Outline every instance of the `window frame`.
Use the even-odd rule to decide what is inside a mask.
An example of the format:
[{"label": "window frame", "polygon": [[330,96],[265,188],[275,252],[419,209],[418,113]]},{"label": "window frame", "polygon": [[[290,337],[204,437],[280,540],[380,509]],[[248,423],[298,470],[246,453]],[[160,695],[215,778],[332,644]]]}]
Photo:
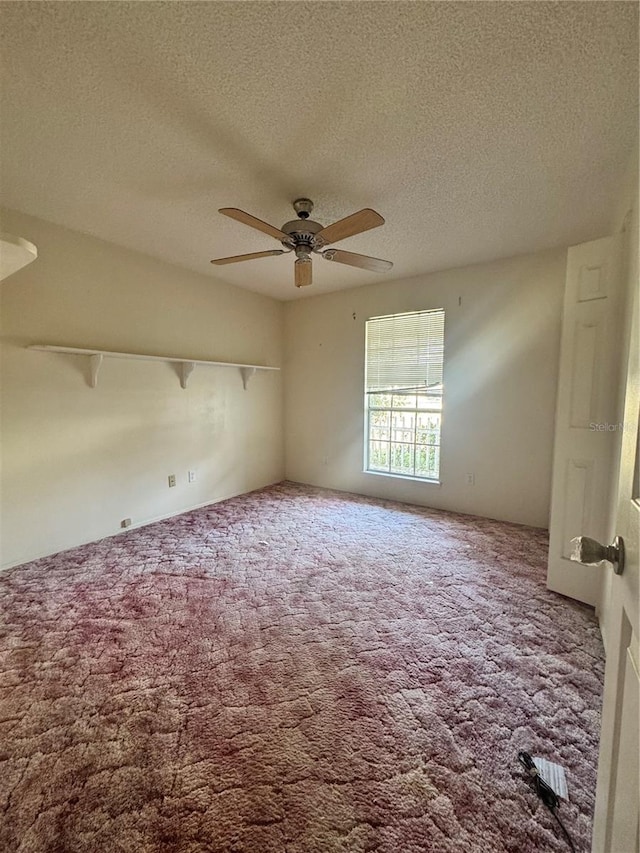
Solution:
[{"label": "window frame", "polygon": [[[443,325],[443,344],[442,367],[444,372],[444,334],[445,312],[442,307],[368,318],[365,323],[364,444],[363,473],[408,480],[433,485],[442,485],[442,462],[444,399],[444,383],[440,386],[440,390],[429,393],[423,387],[369,391],[367,387],[368,341],[368,323],[373,320],[390,319],[408,315],[435,313],[441,313]],[[412,450],[412,465],[413,473],[399,472],[371,467],[371,444],[375,441],[387,444],[389,451],[389,470],[392,464],[391,448],[393,444],[408,445]],[[393,442],[393,412],[406,412],[414,415],[413,432],[413,442]],[[416,473],[416,459],[418,448],[428,448],[433,447],[437,448],[437,476],[426,477]],[[418,418],[420,414],[435,415],[439,417],[437,443],[424,443],[416,441],[418,429]],[[372,438],[371,414],[378,412],[389,412],[389,440]],[[396,396],[410,396],[415,395],[415,406],[394,406]],[[370,404],[371,397],[384,396],[391,397],[389,406],[378,406]],[[427,401],[429,397],[439,397],[440,406]],[[426,401],[420,405],[421,396]]]}]

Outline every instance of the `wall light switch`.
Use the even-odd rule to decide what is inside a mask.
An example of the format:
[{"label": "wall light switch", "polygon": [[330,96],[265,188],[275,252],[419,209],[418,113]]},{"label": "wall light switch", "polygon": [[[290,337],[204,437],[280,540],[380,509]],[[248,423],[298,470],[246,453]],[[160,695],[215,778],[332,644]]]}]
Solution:
[{"label": "wall light switch", "polygon": [[470,472],[466,474],[466,482],[467,486],[474,486],[475,484],[475,474]]},{"label": "wall light switch", "polygon": [[192,483],[196,481],[196,472],[191,470],[189,471],[188,472],[188,483]]},{"label": "wall light switch", "polygon": [[175,487],[176,485],[176,475],[172,474],[168,476],[168,483],[169,487]]}]

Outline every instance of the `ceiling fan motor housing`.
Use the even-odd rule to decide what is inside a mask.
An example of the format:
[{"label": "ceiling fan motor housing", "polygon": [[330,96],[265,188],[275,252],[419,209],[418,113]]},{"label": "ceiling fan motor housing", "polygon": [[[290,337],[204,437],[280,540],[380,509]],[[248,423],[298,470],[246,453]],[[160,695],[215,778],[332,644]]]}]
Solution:
[{"label": "ceiling fan motor housing", "polygon": [[298,258],[307,257],[315,249],[314,236],[324,227],[319,223],[308,219],[301,218],[287,222],[280,229],[290,237],[290,242],[281,241],[286,248],[293,247]]}]

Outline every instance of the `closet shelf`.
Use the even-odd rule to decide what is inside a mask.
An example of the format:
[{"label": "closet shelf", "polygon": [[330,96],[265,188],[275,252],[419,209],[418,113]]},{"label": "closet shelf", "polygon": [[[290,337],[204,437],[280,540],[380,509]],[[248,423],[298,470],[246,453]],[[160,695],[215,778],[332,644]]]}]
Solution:
[{"label": "closet shelf", "polygon": [[242,378],[243,386],[246,390],[249,381],[257,371],[277,371],[281,368],[259,365],[235,363],[172,357],[174,356],[153,355],[125,352],[118,352],[41,344],[29,345],[28,349],[63,354],[67,354],[84,356],[89,358],[91,387],[96,388],[100,368],[105,358],[114,358],[135,360],[169,362],[174,364],[178,367],[181,387],[186,389],[188,379],[197,365],[234,368],[239,369]]}]

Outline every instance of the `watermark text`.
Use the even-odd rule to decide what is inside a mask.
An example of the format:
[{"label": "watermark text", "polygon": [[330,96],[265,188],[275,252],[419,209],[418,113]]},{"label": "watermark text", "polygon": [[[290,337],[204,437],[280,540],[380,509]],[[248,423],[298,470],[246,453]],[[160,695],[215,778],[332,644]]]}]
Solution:
[{"label": "watermark text", "polygon": [[614,423],[606,422],[591,422],[589,425],[589,431],[606,432],[623,432],[631,429],[633,424],[621,422]]}]

